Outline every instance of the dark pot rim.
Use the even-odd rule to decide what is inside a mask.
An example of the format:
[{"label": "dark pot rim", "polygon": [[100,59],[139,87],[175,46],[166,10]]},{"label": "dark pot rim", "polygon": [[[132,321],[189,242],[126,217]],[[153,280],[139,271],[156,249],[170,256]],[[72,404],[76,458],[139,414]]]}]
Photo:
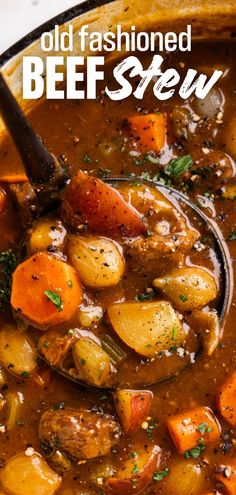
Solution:
[{"label": "dark pot rim", "polygon": [[0,69],[7,62],[36,40],[39,39],[43,32],[52,30],[56,24],[61,25],[79,16],[95,9],[103,5],[114,2],[116,0],[85,0],[82,4],[76,5],[59,14],[47,21],[42,24],[26,35],[10,47],[4,52],[0,56]]}]

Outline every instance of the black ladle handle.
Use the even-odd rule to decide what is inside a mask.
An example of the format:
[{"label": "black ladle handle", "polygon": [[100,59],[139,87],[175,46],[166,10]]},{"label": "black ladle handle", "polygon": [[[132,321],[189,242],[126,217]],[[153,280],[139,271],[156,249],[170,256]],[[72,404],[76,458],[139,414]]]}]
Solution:
[{"label": "black ladle handle", "polygon": [[56,189],[61,183],[63,186],[64,173],[56,157],[48,151],[30,125],[19,105],[10,90],[1,72],[0,73],[0,111],[5,124],[22,159],[27,177],[32,184],[38,185],[40,190],[40,185],[48,185],[50,190]]}]

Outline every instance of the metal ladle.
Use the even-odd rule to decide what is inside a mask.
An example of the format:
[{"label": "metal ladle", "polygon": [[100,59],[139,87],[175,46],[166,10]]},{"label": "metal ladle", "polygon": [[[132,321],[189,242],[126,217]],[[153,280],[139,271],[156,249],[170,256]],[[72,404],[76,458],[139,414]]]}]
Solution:
[{"label": "metal ladle", "polygon": [[[0,110],[3,119],[21,157],[25,167],[26,174],[38,198],[43,211],[46,203],[47,210],[54,207],[56,202],[60,201],[60,191],[65,185],[67,178],[57,158],[49,152],[31,127],[20,107],[7,85],[1,73],[0,74]],[[220,294],[217,308],[221,326],[223,326],[231,303],[233,282],[229,251],[220,230],[216,223],[206,215],[192,202],[184,194],[173,188],[153,181],[149,181],[139,178],[140,181],[158,189],[165,194],[176,201],[179,205],[182,204],[192,210],[197,217],[207,228],[214,241],[214,248],[219,265],[221,281],[220,288]],[[129,178],[114,178],[105,179],[111,185],[115,185],[126,182],[133,183]],[[71,379],[73,378],[69,375],[65,375]]]}]

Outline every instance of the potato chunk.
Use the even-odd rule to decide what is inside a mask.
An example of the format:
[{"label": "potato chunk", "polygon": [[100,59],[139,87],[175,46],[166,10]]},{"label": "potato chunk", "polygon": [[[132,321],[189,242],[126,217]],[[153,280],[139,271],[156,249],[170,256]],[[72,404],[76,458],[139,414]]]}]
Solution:
[{"label": "potato chunk", "polygon": [[52,471],[39,454],[35,453],[29,457],[23,453],[11,458],[6,465],[1,471],[0,478],[4,489],[11,495],[53,495],[59,487],[61,482],[61,477]]},{"label": "potato chunk", "polygon": [[105,288],[118,284],[124,273],[125,265],[121,247],[115,242],[103,237],[98,237],[88,236],[83,237],[79,236],[71,235],[68,242],[68,253],[71,260],[77,270],[84,285],[93,288]]},{"label": "potato chunk", "polygon": [[183,268],[171,271],[163,277],[155,279],[153,283],[154,287],[159,290],[170,299],[176,308],[181,311],[191,311],[191,310],[203,307],[216,298],[217,294],[217,286],[214,277],[205,270],[197,267],[183,267]]},{"label": "potato chunk", "polygon": [[108,316],[113,328],[117,334],[125,343],[129,347],[139,354],[148,357],[153,357],[168,349],[172,346],[181,346],[185,339],[185,333],[182,327],[179,319],[171,304],[165,301],[160,301],[156,302],[140,303],[130,302],[113,304],[108,307]]},{"label": "potato chunk", "polygon": [[8,370],[12,374],[18,376],[27,376],[34,371],[37,367],[37,354],[33,342],[26,332],[21,332],[14,327],[15,326],[5,325],[3,329],[0,332],[0,361],[3,367]]},{"label": "potato chunk", "polygon": [[153,475],[160,463],[161,451],[158,445],[149,444],[144,447],[138,445],[137,449],[133,455],[130,455],[128,460],[124,462],[113,477],[107,478],[104,484],[104,488],[107,493],[111,495],[127,495],[138,494],[144,491],[152,480]]},{"label": "potato chunk", "polygon": [[122,389],[114,392],[115,405],[118,417],[122,426],[123,432],[131,434],[137,430],[148,415],[150,410],[153,398],[152,392],[148,390],[136,390]]}]

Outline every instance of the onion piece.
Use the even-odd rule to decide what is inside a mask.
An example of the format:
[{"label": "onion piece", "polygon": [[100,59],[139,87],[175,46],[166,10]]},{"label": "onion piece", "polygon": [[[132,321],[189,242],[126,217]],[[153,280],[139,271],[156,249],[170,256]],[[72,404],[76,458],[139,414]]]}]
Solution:
[{"label": "onion piece", "polygon": [[6,325],[0,332],[0,361],[3,367],[12,374],[18,376],[27,377],[36,369],[37,365],[37,354],[33,342],[26,332],[19,332],[15,327],[10,325]]},{"label": "onion piece", "polygon": [[219,88],[213,88],[204,99],[196,99],[195,104],[196,110],[198,114],[202,116],[206,116],[210,118],[216,117],[216,116],[219,111],[223,111],[224,103],[224,96],[222,92]]},{"label": "onion piece", "polygon": [[165,490],[168,495],[199,495],[202,491],[204,484],[205,478],[203,470],[196,464],[192,462],[186,462],[186,460],[180,460],[174,465],[170,467],[170,471],[168,477],[166,477],[166,481]]},{"label": "onion piece", "polygon": [[79,372],[82,379],[91,384],[97,386],[104,386],[107,382],[111,374],[112,370],[110,359],[108,355],[95,341],[90,338],[86,337],[80,337],[76,342],[73,347],[73,355],[76,366]]}]

